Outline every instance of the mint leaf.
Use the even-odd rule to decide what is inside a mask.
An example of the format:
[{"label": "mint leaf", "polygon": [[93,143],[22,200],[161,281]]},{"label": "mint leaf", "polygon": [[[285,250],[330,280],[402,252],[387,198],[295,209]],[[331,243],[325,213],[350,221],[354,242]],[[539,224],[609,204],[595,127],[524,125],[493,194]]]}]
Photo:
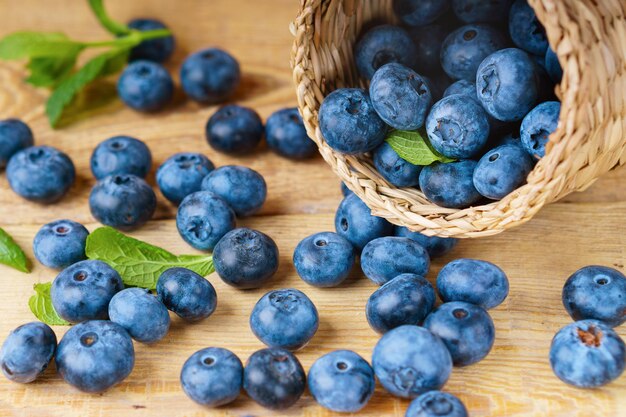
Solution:
[{"label": "mint leaf", "polygon": [[86,254],[89,259],[100,260],[108,264],[120,274],[125,285],[152,289],[156,288],[156,284],[159,277],[165,270],[175,267],[182,267],[187,268],[203,276],[207,276],[214,271],[212,256],[208,255],[185,255],[177,256],[161,248],[127,236],[110,227],[101,227],[92,232],[87,238],[86,249]]},{"label": "mint leaf", "polygon": [[9,60],[13,60],[27,58],[36,58],[40,57],[77,55],[86,45],[72,40],[62,33],[45,33],[25,31],[10,34],[0,40],[0,59]]},{"label": "mint leaf", "polygon": [[27,259],[23,251],[18,244],[14,241],[10,235],[0,228],[0,263],[4,264],[20,271],[28,273],[30,272]]},{"label": "mint leaf", "polygon": [[387,142],[401,158],[412,164],[423,166],[429,165],[435,162],[441,162],[446,163],[456,161],[438,153],[431,145],[427,138],[426,132],[420,131],[407,131],[393,130],[388,135],[386,139]]},{"label": "mint leaf", "polygon": [[35,284],[34,286],[35,294],[31,296],[28,303],[31,311],[39,320],[49,325],[70,325],[70,323],[59,317],[53,306],[51,301],[50,290],[52,283],[48,281],[47,283]]},{"label": "mint leaf", "polygon": [[131,29],[126,25],[118,22],[114,20],[109,16],[104,7],[102,0],[89,0],[89,4],[92,10],[96,16],[102,26],[107,30],[114,35],[118,36],[125,35],[131,32]]},{"label": "mint leaf", "polygon": [[26,78],[26,82],[38,87],[52,87],[59,84],[62,81],[70,74],[75,64],[77,58],[77,54],[72,54],[65,56],[32,58],[27,67],[30,71],[30,75]]}]

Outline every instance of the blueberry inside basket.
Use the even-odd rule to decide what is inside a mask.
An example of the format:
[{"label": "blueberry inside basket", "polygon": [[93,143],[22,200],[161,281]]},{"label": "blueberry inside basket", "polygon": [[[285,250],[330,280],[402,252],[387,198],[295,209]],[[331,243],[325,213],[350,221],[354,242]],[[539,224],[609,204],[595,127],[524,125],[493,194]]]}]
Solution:
[{"label": "blueberry inside basket", "polygon": [[431,203],[418,188],[396,188],[381,176],[373,166],[370,154],[351,156],[336,152],[325,141],[318,124],[318,112],[324,97],[339,87],[367,87],[367,83],[359,77],[353,57],[353,47],[363,29],[375,23],[397,23],[391,0],[302,0],[299,14],[290,27],[295,39],[292,52],[292,66],[299,107],[309,135],[318,145],[320,153],[340,179],[370,207],[373,213],[391,222],[428,235],[465,238],[493,235],[528,221],[546,204],[553,202],[574,191],[580,191],[591,185],[598,177],[616,166],[626,164],[626,61],[624,55],[626,48],[626,11],[622,0],[528,0],[545,29],[550,45],[557,55],[564,74],[556,93],[561,103],[561,110],[557,129],[550,135],[545,154],[528,176],[527,183],[498,201],[460,209],[444,208]]}]

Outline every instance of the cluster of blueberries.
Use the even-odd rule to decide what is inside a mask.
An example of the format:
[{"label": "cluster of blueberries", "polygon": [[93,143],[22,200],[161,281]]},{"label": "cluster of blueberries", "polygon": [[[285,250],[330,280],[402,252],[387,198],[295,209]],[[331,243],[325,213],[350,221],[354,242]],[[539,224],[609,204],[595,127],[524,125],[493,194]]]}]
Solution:
[{"label": "cluster of blueberries", "polygon": [[[386,24],[370,28],[360,36],[354,47],[355,64],[361,77],[370,81],[369,90],[358,88],[344,88],[333,91],[324,99],[319,112],[319,127],[328,145],[338,152],[354,155],[371,152],[373,165],[385,180],[396,187],[418,187],[433,204],[449,208],[465,208],[486,200],[500,200],[523,184],[539,158],[544,156],[548,137],[557,128],[560,104],[554,97],[554,83],[561,82],[562,72],[555,54],[549,47],[544,29],[526,0],[479,1],[475,0],[395,0],[394,9],[404,27]],[[403,159],[385,140],[390,129],[406,131],[424,130],[432,149],[454,162],[417,166]],[[508,22],[508,27],[501,27],[501,22]]]}]

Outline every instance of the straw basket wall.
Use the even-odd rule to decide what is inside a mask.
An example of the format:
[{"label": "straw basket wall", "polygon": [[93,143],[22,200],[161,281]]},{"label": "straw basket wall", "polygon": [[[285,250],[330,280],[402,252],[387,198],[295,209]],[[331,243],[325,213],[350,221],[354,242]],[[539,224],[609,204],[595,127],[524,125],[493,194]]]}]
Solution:
[{"label": "straw basket wall", "polygon": [[300,12],[290,28],[295,38],[292,53],[292,66],[299,107],[309,135],[316,142],[323,157],[341,180],[369,206],[374,214],[386,218],[391,222],[426,234],[452,237],[478,237],[496,234],[530,220],[542,207],[574,191],[582,190],[591,185],[599,176],[626,161],[626,3],[622,0],[528,0],[546,29],[551,46],[556,52],[565,73],[557,92],[562,102],[559,126],[550,138],[546,156],[542,158],[528,178],[528,183],[498,202],[461,210],[443,208],[430,203],[418,189],[392,187],[374,169],[369,156],[345,156],[334,151],[326,144],[318,126],[318,111],[324,97],[335,88],[366,85],[358,78],[353,59],[353,45],[363,26],[373,21],[394,22],[391,0],[302,0]]}]

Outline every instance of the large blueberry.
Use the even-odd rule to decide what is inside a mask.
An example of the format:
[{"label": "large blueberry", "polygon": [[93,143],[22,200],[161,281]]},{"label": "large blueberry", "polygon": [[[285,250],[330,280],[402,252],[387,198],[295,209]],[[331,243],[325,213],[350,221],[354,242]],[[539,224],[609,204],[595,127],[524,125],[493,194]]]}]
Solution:
[{"label": "large blueberry", "polygon": [[89,202],[91,214],[102,224],[114,227],[123,230],[131,230],[141,226],[151,219],[156,208],[156,195],[150,186],[141,178],[128,174],[106,176],[92,188],[89,198]]},{"label": "large blueberry", "polygon": [[435,301],[435,292],[432,286],[426,279],[419,275],[406,273],[399,275],[376,290],[369,298],[366,307],[366,317],[371,327],[377,332],[382,334],[397,327],[408,324],[420,325],[433,308]]},{"label": "large blueberry", "polygon": [[294,250],[293,259],[294,266],[298,274],[306,283],[318,287],[332,287],[341,284],[348,276],[355,262],[355,252],[353,246],[348,240],[336,233],[330,232],[321,232],[307,237],[300,242]]},{"label": "large blueberry", "polygon": [[4,168],[10,159],[16,152],[34,145],[34,140],[32,132],[28,125],[17,119],[6,119],[4,120],[0,120],[0,169]]},{"label": "large blueberry", "polygon": [[446,264],[440,271],[437,277],[436,285],[440,297],[444,302],[461,301],[474,304],[486,309],[491,309],[501,304],[509,294],[509,281],[503,270],[492,263],[480,260],[461,258]]},{"label": "large blueberry", "polygon": [[417,50],[410,36],[406,30],[397,26],[389,25],[380,25],[370,29],[359,38],[354,48],[354,53],[357,69],[361,77],[369,80],[379,68],[388,63],[399,63],[412,68],[415,63],[417,55]]},{"label": "large blueberry", "polygon": [[510,9],[508,21],[509,25],[509,31],[511,38],[516,45],[530,53],[543,56],[549,46],[546,34],[544,28],[537,18],[535,13],[526,0],[516,0],[513,4]]},{"label": "large blueberry", "polygon": [[200,275],[186,268],[175,267],[168,269],[161,274],[157,282],[156,288],[158,299],[170,310],[186,321],[193,322],[201,320],[210,316],[215,310],[217,306],[217,294],[210,282]]},{"label": "large blueberry", "polygon": [[213,104],[222,102],[229,98],[236,90],[239,85],[241,77],[239,64],[235,58],[228,53],[218,48],[209,48],[197,52],[187,57],[181,66],[180,73],[181,85],[184,91],[191,99],[204,104]]},{"label": "large blueberry", "polygon": [[549,135],[556,130],[558,124],[561,105],[558,101],[548,101],[540,104],[530,111],[523,120],[520,131],[522,144],[529,154],[538,159],[545,156],[545,147],[549,140]]},{"label": "large blueberry", "polygon": [[432,103],[432,96],[429,88],[421,76],[411,69],[397,63],[390,63],[378,68],[371,81],[369,91],[372,105],[382,120],[390,126],[399,130],[415,130],[422,127]]},{"label": "large blueberry", "polygon": [[618,270],[602,266],[587,266],[580,269],[570,276],[563,287],[562,296],[563,304],[569,315],[575,320],[595,319],[613,327],[620,325],[626,321],[626,277]]},{"label": "large blueberry", "polygon": [[122,174],[131,174],[141,178],[145,178],[151,168],[152,162],[151,152],[145,143],[132,137],[126,136],[116,136],[108,139],[97,145],[92,154],[90,162],[91,170],[95,178],[99,180],[109,175]]},{"label": "large blueberry", "polygon": [[288,351],[280,348],[266,348],[255,352],[250,356],[244,368],[243,387],[249,397],[262,406],[269,409],[276,410],[286,409],[295,404],[304,392],[306,385],[306,374],[297,357]]},{"label": "large blueberry", "polygon": [[348,240],[359,254],[366,244],[372,240],[381,237],[391,235],[393,230],[393,226],[383,218],[379,217],[373,216],[368,206],[355,194],[350,194],[342,200],[335,214],[335,227],[337,233]]},{"label": "large blueberry", "polygon": [[104,391],[124,380],[132,372],[135,357],[133,343],[127,332],[119,325],[109,321],[95,320],[82,322],[70,328],[62,338],[58,346],[55,358],[57,370],[66,382],[82,391],[95,393]]},{"label": "large blueberry", "polygon": [[462,21],[468,23],[490,23],[499,24],[508,20],[510,8],[513,0],[452,0],[452,9],[457,17]]},{"label": "large blueberry", "polygon": [[384,334],[374,348],[372,358],[372,366],[379,381],[384,388],[394,396],[406,398],[414,398],[425,392],[439,389],[447,382],[452,370],[452,360],[447,348],[440,338],[424,328],[412,325],[403,325]]},{"label": "large blueberry", "polygon": [[109,316],[111,321],[117,323],[125,329],[133,339],[143,343],[153,343],[163,339],[169,330],[170,322],[170,318],[167,308],[155,297],[147,289],[137,288],[129,288],[121,291],[114,295],[109,304],[108,310]]},{"label": "large blueberry", "polygon": [[57,269],[62,269],[86,258],[85,251],[86,240],[89,233],[87,229],[81,224],[70,220],[58,220],[42,226],[35,236],[33,243],[33,251],[38,261],[45,266]]},{"label": "large blueberry", "polygon": [[475,84],[473,80],[469,81],[462,79],[455,82],[448,87],[444,92],[443,97],[446,97],[457,94],[467,96],[472,98],[477,101],[478,101]]},{"label": "large blueberry", "polygon": [[188,195],[201,190],[202,181],[215,167],[213,163],[204,155],[199,153],[189,153],[177,153],[168,158],[158,169],[156,173],[156,177],[157,183],[161,192],[168,200],[177,205]]},{"label": "large blueberry", "polygon": [[314,155],[317,151],[317,146],[309,137],[307,133],[301,116],[296,108],[286,108],[275,112],[267,119],[265,130],[266,141],[271,149],[278,154],[294,160],[306,159]]},{"label": "large blueberry", "polygon": [[13,330],[4,341],[0,350],[0,367],[6,378],[14,382],[23,383],[30,383],[43,373],[49,364],[54,354],[57,347],[57,339],[55,334],[49,326],[40,322],[31,322],[20,326]]},{"label": "large blueberry", "polygon": [[405,24],[409,26],[422,26],[433,22],[443,15],[449,9],[449,0],[393,0],[393,9],[399,19]]},{"label": "large blueberry", "polygon": [[419,74],[435,74],[441,72],[440,52],[443,43],[449,32],[449,28],[443,25],[438,24],[409,28],[409,33],[415,45],[417,52],[414,68]]},{"label": "large blueberry", "polygon": [[224,106],[219,109],[209,118],[205,128],[206,139],[211,147],[218,151],[229,154],[236,155],[247,154],[253,151],[261,141],[264,133],[264,129],[263,124],[259,116],[253,109],[233,104]]},{"label": "large blueberry", "polygon": [[548,48],[545,55],[544,64],[546,70],[551,78],[552,82],[556,83],[560,83],[562,79],[563,75],[563,71],[559,61],[558,57],[552,48]]},{"label": "large blueberry", "polygon": [[626,363],[626,347],[623,340],[610,326],[595,320],[583,320],[567,325],[557,332],[552,341],[550,349],[550,364],[557,377],[571,385],[583,388],[593,388],[602,386],[616,379],[623,373]]},{"label": "large blueberry", "polygon": [[39,203],[48,204],[58,201],[68,192],[75,180],[75,168],[71,159],[64,153],[52,147],[46,146],[32,146],[17,152],[12,156],[6,168],[6,173],[9,184],[14,192],[25,199]]},{"label": "large blueberry", "polygon": [[117,84],[117,91],[120,98],[125,104],[135,110],[143,112],[151,112],[160,110],[166,106],[171,100],[174,92],[174,84],[170,75],[164,67],[157,63],[145,60],[139,60],[128,65],[119,78]]},{"label": "large blueberry", "polygon": [[76,323],[88,320],[108,318],[108,306],[113,296],[124,288],[120,275],[112,268],[104,262],[96,260],[85,260],[74,264],[63,270],[53,281],[50,292],[53,307],[60,317],[69,322]]},{"label": "large blueberry", "polygon": [[435,236],[427,236],[421,233],[412,231],[405,227],[395,226],[394,231],[394,235],[396,236],[408,238],[416,242],[425,248],[431,259],[443,256],[452,250],[458,244],[458,239],[452,238],[446,238]]},{"label": "large blueberry", "polygon": [[[167,60],[173,53],[175,46],[174,36],[169,36],[143,41],[137,46],[130,50],[129,61],[146,60],[161,63]],[[157,19],[147,18],[137,18],[132,20],[128,24],[129,28],[141,31],[149,31],[168,28],[164,23]]]},{"label": "large blueberry", "polygon": [[308,387],[315,401],[323,407],[336,412],[344,412],[355,413],[362,409],[368,402],[374,391],[375,385],[375,378],[373,370],[367,361],[353,351],[345,350],[337,350],[326,354],[317,359],[310,368],[308,376]]},{"label": "large blueberry", "polygon": [[401,158],[398,154],[387,142],[383,142],[373,153],[372,157],[374,165],[380,175],[393,185],[400,187],[410,187],[418,185],[419,181],[419,175],[423,166],[414,165],[407,161]]},{"label": "large blueberry", "polygon": [[216,169],[204,178],[201,185],[202,190],[209,191],[220,197],[232,208],[236,215],[242,217],[249,216],[257,212],[262,206],[266,199],[267,193],[267,187],[264,178],[256,171],[243,166],[231,165],[227,165]]},{"label": "large blueberry", "polygon": [[361,256],[361,267],[365,275],[376,284],[381,285],[393,279],[399,275],[406,273],[414,274],[424,276],[428,273],[430,266],[430,259],[428,254],[424,247],[412,240],[407,238],[391,236],[387,236],[371,240],[363,249]]},{"label": "large blueberry", "polygon": [[493,200],[500,200],[526,182],[527,177],[534,167],[534,162],[526,150],[519,146],[514,144],[506,144],[497,147],[486,153],[480,160],[474,171],[473,178],[473,182],[476,189],[483,196]]},{"label": "large blueberry", "polygon": [[479,201],[482,197],[475,188],[473,184],[473,173],[477,163],[471,160],[464,160],[451,163],[436,163],[423,168],[419,180],[420,188],[429,200],[435,204],[443,207],[452,208],[466,208]]},{"label": "large blueberry", "polygon": [[431,391],[421,395],[412,401],[405,414],[405,417],[468,417],[469,415],[465,406],[457,397],[449,393],[438,391]]},{"label": "large blueberry", "polygon": [[319,124],[321,132],[328,145],[336,151],[346,154],[360,154],[371,151],[377,147],[384,141],[387,130],[387,126],[375,111],[367,91],[362,89],[354,88],[342,88],[334,91],[324,98],[319,113]]},{"label": "large blueberry", "polygon": [[214,347],[209,347],[196,352],[187,359],[182,368],[180,376],[180,383],[185,393],[194,401],[200,404],[212,407],[218,407],[232,402],[239,396],[243,383],[243,366],[240,359],[232,352],[226,349]]},{"label": "large blueberry", "polygon": [[292,288],[269,291],[257,302],[252,311],[249,322],[252,330],[256,337],[269,347],[276,347],[293,351],[301,348],[308,343],[317,331],[319,324],[319,318],[317,310],[312,301],[301,291]]},{"label": "large blueberry", "polygon": [[235,228],[236,222],[235,214],[228,204],[224,200],[213,193],[208,191],[199,191],[189,195],[183,200],[178,209],[176,217],[176,225],[179,233],[184,240],[196,249],[203,250],[212,250],[226,233]]},{"label": "large blueberry", "polygon": [[477,95],[482,105],[491,116],[502,121],[519,121],[533,108],[538,100],[540,92],[535,65],[532,58],[524,51],[514,48],[507,48],[493,53],[483,60],[478,69],[476,76]]},{"label": "large blueberry", "polygon": [[272,238],[263,233],[256,230],[245,228],[237,228],[227,233],[216,245],[213,254],[213,260],[216,272],[225,283],[241,289],[259,288],[267,282],[277,271],[279,263],[279,253],[277,245]]}]

